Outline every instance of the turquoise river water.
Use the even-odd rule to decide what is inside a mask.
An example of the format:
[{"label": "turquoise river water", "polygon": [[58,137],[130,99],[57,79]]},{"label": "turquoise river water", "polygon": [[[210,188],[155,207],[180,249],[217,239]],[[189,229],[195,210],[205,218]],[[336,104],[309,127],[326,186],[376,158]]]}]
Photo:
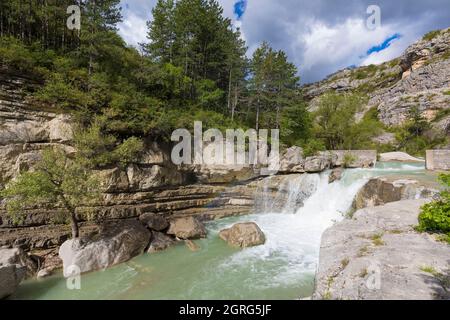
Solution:
[{"label": "turquoise river water", "polygon": [[[81,275],[81,290],[69,290],[61,273],[42,279],[27,280],[22,283],[12,299],[297,299],[311,295],[314,284],[314,276],[318,260],[321,236],[324,230],[342,218],[349,209],[356,193],[370,177],[382,175],[413,175],[432,180],[434,178],[427,175],[422,164],[378,163],[374,169],[358,169],[346,170],[341,180],[328,185],[328,173],[302,175],[288,183],[289,195],[285,208],[274,213],[270,208],[270,203],[265,204],[261,212],[245,216],[227,218],[207,223],[208,235],[207,239],[195,241],[202,248],[194,253],[185,246],[180,245],[157,254],[144,254],[129,261],[105,270]],[[240,221],[255,221],[266,235],[266,243],[260,246],[238,250],[230,247],[218,237],[218,231]],[[292,203],[297,203],[298,197],[303,197],[303,207],[292,209]]]}]

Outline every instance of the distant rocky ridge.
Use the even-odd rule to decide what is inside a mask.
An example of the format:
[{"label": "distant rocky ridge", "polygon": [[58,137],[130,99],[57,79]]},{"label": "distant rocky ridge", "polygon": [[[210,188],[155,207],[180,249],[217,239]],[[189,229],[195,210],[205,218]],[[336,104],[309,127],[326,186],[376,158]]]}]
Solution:
[{"label": "distant rocky ridge", "polygon": [[358,116],[360,118],[368,109],[377,108],[380,122],[388,126],[397,126],[403,123],[412,107],[417,106],[422,115],[431,122],[433,126],[450,134],[450,113],[444,111],[450,109],[450,27],[435,34],[431,39],[427,38],[420,40],[407,48],[401,57],[381,64],[342,70],[331,75],[324,80],[304,86],[304,96],[309,102],[309,110],[314,111],[317,107],[317,103],[321,95],[329,91],[340,92],[358,92],[368,94],[369,102]]}]

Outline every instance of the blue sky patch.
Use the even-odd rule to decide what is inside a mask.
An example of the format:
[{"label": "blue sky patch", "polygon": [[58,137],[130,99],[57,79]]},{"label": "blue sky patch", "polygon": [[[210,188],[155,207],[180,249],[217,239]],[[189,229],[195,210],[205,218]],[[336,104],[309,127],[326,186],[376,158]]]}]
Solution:
[{"label": "blue sky patch", "polygon": [[247,0],[238,0],[234,5],[234,13],[238,21],[239,20],[243,17],[243,16],[245,12],[247,3]]},{"label": "blue sky patch", "polygon": [[365,53],[368,55],[369,55],[375,52],[379,52],[389,47],[393,41],[401,38],[401,34],[397,33],[393,35],[384,40],[381,44],[372,47]]}]

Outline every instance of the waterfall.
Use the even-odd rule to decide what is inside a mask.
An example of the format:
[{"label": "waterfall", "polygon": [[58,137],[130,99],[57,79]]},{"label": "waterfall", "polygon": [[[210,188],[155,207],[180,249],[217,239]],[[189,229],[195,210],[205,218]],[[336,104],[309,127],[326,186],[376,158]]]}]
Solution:
[{"label": "waterfall", "polygon": [[[256,202],[260,202],[261,210],[252,215],[239,218],[243,220],[256,222],[267,236],[265,245],[246,249],[236,253],[232,256],[217,269],[220,275],[228,270],[240,270],[251,275],[247,285],[256,290],[272,285],[276,287],[285,284],[300,283],[310,281],[314,275],[318,260],[321,236],[324,230],[344,218],[346,212],[350,209],[355,195],[368,179],[366,171],[346,170],[341,180],[328,184],[329,171],[319,174],[304,174],[293,177],[286,176],[267,178],[259,189]],[[281,198],[285,201],[281,207],[277,203]],[[279,191],[274,188],[273,183],[278,183]],[[224,225],[219,223],[217,231]]]},{"label": "waterfall", "polygon": [[310,197],[316,190],[321,177],[317,174],[297,174],[299,175],[280,176],[270,177],[263,179],[257,189],[255,196],[255,211],[259,213],[295,213],[297,209],[303,206],[305,200]]}]

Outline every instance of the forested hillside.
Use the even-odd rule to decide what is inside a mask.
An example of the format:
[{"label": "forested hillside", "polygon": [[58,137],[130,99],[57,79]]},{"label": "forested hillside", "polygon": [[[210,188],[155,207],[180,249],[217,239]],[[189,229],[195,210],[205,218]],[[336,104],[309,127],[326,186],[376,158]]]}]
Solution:
[{"label": "forested hillside", "polygon": [[[300,87],[300,72],[283,51],[274,49],[264,41],[249,59],[246,55],[247,49],[238,29],[223,14],[223,10],[216,0],[159,0],[153,10],[153,18],[148,24],[147,41],[136,48],[128,46],[118,34],[117,25],[122,20],[119,0],[94,0],[78,1],[81,11],[81,30],[69,30],[66,25],[68,15],[65,10],[74,1],[40,0],[7,0],[0,3],[0,62],[3,67],[12,68],[37,79],[43,86],[27,91],[28,100],[37,108],[73,114],[90,142],[86,147],[92,154],[112,151],[123,143],[126,150],[139,151],[141,138],[145,136],[167,140],[174,128],[192,128],[194,120],[203,121],[203,127],[232,128],[280,128],[282,141],[285,146],[296,144],[302,146],[307,154],[326,149],[352,149],[375,148],[384,150],[401,149],[420,155],[427,147],[445,145],[445,135],[435,134],[432,139],[419,139],[428,129],[420,111],[415,113],[412,105],[407,121],[387,130],[395,137],[387,141],[371,139],[386,132],[386,124],[381,121],[375,104],[368,110],[372,98],[371,77],[377,73],[378,66],[369,66],[351,71],[351,80],[358,90],[342,90],[326,84],[342,81],[340,74],[319,84],[319,94],[314,93],[316,85],[308,86],[305,90]],[[394,69],[399,62],[394,60],[380,76],[384,88],[388,88],[401,78],[401,71]],[[104,150],[98,150],[98,141],[105,145]],[[304,100],[302,91],[307,92]],[[313,96],[313,106],[309,102]]]},{"label": "forested hillside", "polygon": [[23,1],[7,0],[0,5],[1,27],[1,42],[0,57],[1,63],[33,75],[42,80],[44,86],[36,92],[30,92],[30,98],[37,104],[76,114],[83,125],[89,125],[88,119],[96,119],[103,132],[110,133],[122,138],[145,135],[166,138],[174,128],[192,127],[194,119],[203,121],[205,127],[252,127],[261,128],[290,127],[300,138],[303,132],[295,129],[304,125],[301,118],[292,123],[285,116],[294,112],[305,116],[305,109],[300,96],[298,72],[295,66],[289,62],[285,52],[273,50],[264,42],[249,61],[245,56],[246,48],[238,30],[233,29],[230,20],[223,17],[221,8],[215,0],[184,0],[175,2],[171,0],[160,0],[153,10],[154,19],[148,23],[148,42],[137,48],[127,46],[117,33],[117,24],[122,20],[118,0],[97,1],[93,0],[81,2],[81,31],[66,29],[66,8],[74,1],[29,1],[25,6]]}]

